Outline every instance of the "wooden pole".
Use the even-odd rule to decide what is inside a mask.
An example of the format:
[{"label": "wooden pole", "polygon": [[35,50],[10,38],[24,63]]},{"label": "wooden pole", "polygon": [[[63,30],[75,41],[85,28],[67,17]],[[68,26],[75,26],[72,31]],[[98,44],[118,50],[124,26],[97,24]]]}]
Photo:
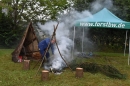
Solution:
[{"label": "wooden pole", "polygon": [[42,70],[41,80],[44,81],[50,80],[49,79],[49,71],[45,70]]},{"label": "wooden pole", "polygon": [[[43,57],[39,67],[36,74],[36,76],[39,70],[40,70],[41,66],[42,65],[44,60],[46,59],[45,56],[48,50],[51,43],[52,42],[50,42],[47,47]],[[59,22],[58,23],[56,27],[57,28],[54,28],[53,34],[51,38],[51,41],[55,35],[55,33],[57,29]]]},{"label": "wooden pole", "polygon": [[23,65],[23,69],[25,70],[29,70],[30,68],[30,60],[24,60]]},{"label": "wooden pole", "polygon": [[56,46],[60,55],[62,59],[70,69],[71,71],[72,69],[71,68],[65,60],[61,54],[61,53],[58,46],[56,39],[56,37],[54,35],[55,39],[56,43],[55,41],[56,45]]},{"label": "wooden pole", "polygon": [[76,68],[76,72],[75,76],[78,78],[84,77],[83,76],[83,68]]}]

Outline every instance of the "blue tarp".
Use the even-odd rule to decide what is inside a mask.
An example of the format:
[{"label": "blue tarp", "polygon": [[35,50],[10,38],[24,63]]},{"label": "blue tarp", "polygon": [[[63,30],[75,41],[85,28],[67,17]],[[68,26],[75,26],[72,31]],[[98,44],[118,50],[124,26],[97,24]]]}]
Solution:
[{"label": "blue tarp", "polygon": [[75,21],[74,26],[81,27],[94,27],[109,28],[113,28],[126,29],[130,29],[130,22],[128,22],[124,21],[116,16],[107,9],[105,8],[95,14],[86,18],[80,19]]}]

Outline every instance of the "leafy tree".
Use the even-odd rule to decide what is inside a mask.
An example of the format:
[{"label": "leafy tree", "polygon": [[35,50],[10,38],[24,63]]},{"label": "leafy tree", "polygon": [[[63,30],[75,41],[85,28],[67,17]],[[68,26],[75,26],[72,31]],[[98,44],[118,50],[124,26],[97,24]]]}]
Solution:
[{"label": "leafy tree", "polygon": [[91,8],[90,7],[91,3],[95,0],[72,0],[73,4],[74,4],[73,7],[74,8],[76,8],[74,9],[78,11],[81,12],[87,9],[87,10]]},{"label": "leafy tree", "polygon": [[[16,37],[20,37],[20,36],[22,33],[24,29],[26,29],[27,24],[28,26],[28,22],[32,21],[33,23],[40,22],[45,23],[46,21],[53,20],[57,20],[57,15],[59,15],[59,14],[64,12],[63,10],[67,9],[67,6],[70,4],[66,1],[68,0],[1,0],[1,2],[2,6],[1,4],[2,9],[6,9],[7,16],[9,16],[9,19],[13,21],[7,23],[11,25],[11,27],[8,27],[10,31],[11,32],[9,33],[7,32],[9,31],[5,31],[5,32],[7,35],[6,34],[6,38],[8,38],[8,42],[7,40],[6,43],[7,44],[12,43],[10,42],[9,41],[11,38],[10,39],[10,33],[11,33],[12,35]],[[1,21],[3,21],[2,19]]]},{"label": "leafy tree", "polygon": [[11,20],[10,16],[8,16],[3,13],[2,12],[2,8],[0,8],[0,40],[1,40],[0,44],[5,46],[9,46],[8,47],[13,45],[14,41],[17,40],[17,36],[18,37],[15,33],[14,35],[14,30],[11,30],[13,25],[12,18]]},{"label": "leafy tree", "polygon": [[25,21],[29,22],[31,21],[35,22],[39,21],[44,22],[50,20],[56,19],[58,17],[56,16],[60,14],[58,13],[64,12],[62,11],[68,8],[66,7],[70,4],[66,1],[68,0],[2,0],[4,4],[5,2],[9,10],[9,12],[12,17],[13,20],[14,18],[14,23],[15,25],[20,23],[18,22]]},{"label": "leafy tree", "polygon": [[130,0],[124,0],[126,1],[122,0],[113,0],[113,4],[114,6],[112,11],[118,16],[122,19],[126,21],[130,21],[130,10],[129,12],[130,8]]}]

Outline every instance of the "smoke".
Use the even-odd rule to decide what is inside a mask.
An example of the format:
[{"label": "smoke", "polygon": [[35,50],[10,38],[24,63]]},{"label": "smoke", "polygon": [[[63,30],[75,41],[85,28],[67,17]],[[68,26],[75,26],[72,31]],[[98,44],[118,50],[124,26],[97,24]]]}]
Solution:
[{"label": "smoke", "polygon": [[91,6],[90,6],[92,14],[93,13],[95,13],[99,11],[103,8],[111,9],[113,6],[113,0],[94,0],[96,1],[92,2]]},{"label": "smoke", "polygon": [[2,8],[2,14],[3,12],[6,16],[8,13],[8,9],[4,8]]},{"label": "smoke", "polygon": [[[70,31],[73,31],[71,30],[73,26],[73,22],[78,19],[86,17],[91,16],[91,13],[88,11],[83,11],[82,13],[78,13],[78,12],[73,10],[73,11],[70,12],[70,13],[60,16],[59,17],[59,23],[58,27],[56,31],[56,38],[60,52],[62,55],[63,56],[64,60],[61,57],[58,50],[56,46],[55,47],[54,56],[50,58],[52,58],[51,61],[52,66],[51,67],[53,68],[62,70],[63,68],[67,66],[66,64],[67,63],[70,63],[73,58],[71,56],[71,51],[73,44],[72,38],[70,38],[70,35],[74,33]],[[46,35],[51,37],[53,33],[54,29],[54,26],[58,25],[57,24],[57,22],[55,21],[50,21],[48,22],[43,25],[40,23],[38,23],[39,28],[41,28],[42,32],[43,30]],[[64,61],[65,59],[66,63],[65,63]],[[46,67],[48,70],[47,66]]]},{"label": "smoke", "polygon": [[[80,13],[74,10],[73,10],[68,13],[63,15],[58,16],[58,19],[59,23],[58,27],[56,31],[56,39],[58,43],[58,45],[60,52],[67,63],[70,63],[73,58],[71,56],[71,49],[73,46],[73,42],[71,37],[70,39],[70,35],[74,34],[73,33],[72,30],[73,24],[75,20],[91,16],[93,15],[87,10],[84,11]],[[56,46],[55,45],[55,50],[54,55],[55,56],[51,57],[51,69],[52,68],[61,70],[65,67],[67,66],[63,59],[62,59]],[[104,6],[108,8],[112,7],[112,0],[97,0],[91,4],[92,7],[91,8],[92,10],[90,11],[94,12],[99,10],[104,7]],[[55,26],[57,25],[57,21],[50,21],[48,22],[43,25],[40,23],[38,23],[38,24],[41,29],[46,35],[51,37],[53,33],[54,29],[54,24]],[[84,40],[86,40],[90,43],[87,37],[85,37],[86,39]],[[45,67],[46,69],[50,68],[50,67],[45,66],[47,67]],[[79,36],[79,34],[75,34],[78,36]],[[79,31],[78,33],[80,33]]]}]

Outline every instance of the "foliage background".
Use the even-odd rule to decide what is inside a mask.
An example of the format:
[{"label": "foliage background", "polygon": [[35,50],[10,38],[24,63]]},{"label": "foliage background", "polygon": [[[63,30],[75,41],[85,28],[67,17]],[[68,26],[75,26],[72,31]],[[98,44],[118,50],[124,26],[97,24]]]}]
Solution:
[{"label": "foliage background", "polygon": [[[30,21],[32,21],[34,26],[37,26],[37,22],[40,22],[44,24],[44,23],[48,21],[53,20],[57,21],[59,17],[57,16],[62,15],[63,15],[66,13],[64,12],[69,13],[70,9],[74,9],[78,11],[79,12],[81,12],[85,10],[88,10],[94,14],[96,12],[92,12],[92,6],[94,2],[98,1],[101,3],[103,3],[103,7],[102,5],[101,9],[104,7],[108,7],[108,9],[121,19],[129,22],[130,20],[130,12],[129,14],[130,6],[130,1],[128,0],[122,1],[124,0],[109,0],[112,2],[111,9],[106,2],[106,4],[104,4],[107,0],[52,0],[54,1],[50,0],[1,0],[0,3],[1,8],[0,11],[0,48],[15,48],[15,47],[19,41],[23,34],[23,33]],[[127,30],[109,29],[110,28],[106,29],[97,28],[95,29],[89,29],[89,31],[86,36],[97,46],[100,51],[112,51],[119,50],[115,52],[122,52],[124,48],[125,36],[125,31]],[[2,10],[3,8],[5,9],[5,13],[4,14]],[[128,42],[127,44],[127,52],[128,50]],[[128,38],[129,36],[129,29],[128,31]],[[42,14],[42,18],[41,16]]]}]

